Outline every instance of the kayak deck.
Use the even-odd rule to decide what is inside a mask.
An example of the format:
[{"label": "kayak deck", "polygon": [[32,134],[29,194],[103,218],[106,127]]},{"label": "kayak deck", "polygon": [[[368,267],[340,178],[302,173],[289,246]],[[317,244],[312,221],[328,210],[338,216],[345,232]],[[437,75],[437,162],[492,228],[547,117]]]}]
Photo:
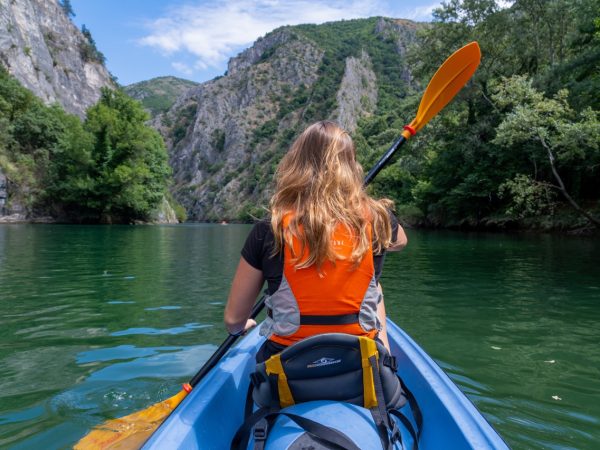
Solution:
[{"label": "kayak deck", "polygon": [[[255,329],[227,354],[215,368],[201,381],[146,443],[142,449],[228,449],[232,438],[244,419],[244,404],[249,384],[249,374],[254,371],[255,365],[254,355],[264,340]],[[400,376],[416,398],[423,416],[423,424],[419,445],[420,449],[452,448],[457,449],[508,449],[507,445],[475,407],[441,369],[409,336],[388,318],[387,329],[391,352],[397,359]],[[331,405],[332,402],[312,402],[308,404],[292,406],[307,415],[320,414],[325,417],[328,410],[336,412],[330,416],[350,418],[362,408],[351,405]],[[285,437],[281,438],[274,433],[269,438],[269,448],[288,448],[283,445],[270,445],[278,439],[291,440]],[[373,448],[380,448],[377,437]],[[348,409],[346,417],[343,408]],[[355,422],[345,420],[346,424]]]}]

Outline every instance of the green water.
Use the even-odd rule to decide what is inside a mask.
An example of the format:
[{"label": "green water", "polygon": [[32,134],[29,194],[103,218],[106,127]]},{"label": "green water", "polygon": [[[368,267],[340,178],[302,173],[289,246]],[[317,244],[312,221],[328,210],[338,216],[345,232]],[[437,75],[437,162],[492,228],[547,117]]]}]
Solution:
[{"label": "green water", "polygon": [[[190,225],[170,226],[105,227],[0,225],[0,448],[31,449],[68,448],[92,426],[106,419],[132,412],[172,395],[192,376],[226,335],[220,321],[228,288],[249,226]],[[462,389],[514,449],[591,449],[600,448],[600,241],[551,236],[515,236],[409,231],[409,245],[403,253],[388,255],[382,281],[389,315],[418,341]]]}]

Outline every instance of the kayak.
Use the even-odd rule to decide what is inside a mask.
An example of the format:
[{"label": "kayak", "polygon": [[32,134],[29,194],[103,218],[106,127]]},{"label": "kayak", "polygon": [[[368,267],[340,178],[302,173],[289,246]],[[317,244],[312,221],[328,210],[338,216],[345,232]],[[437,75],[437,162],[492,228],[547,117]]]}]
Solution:
[{"label": "kayak", "polygon": [[[225,450],[230,448],[231,440],[244,420],[244,407],[250,382],[250,375],[255,369],[255,353],[264,341],[256,328],[223,357],[216,367],[203,378],[143,446],[144,450],[171,449]],[[508,449],[507,445],[476,408],[432,359],[400,328],[388,318],[387,329],[391,352],[397,359],[398,373],[415,398],[422,415],[422,424],[418,441],[418,449]],[[312,401],[287,407],[283,411],[302,416],[338,430],[348,436],[360,449],[366,450],[382,448],[370,411],[349,403],[326,401]],[[283,415],[277,419],[268,436],[265,449],[275,450],[311,448],[310,437],[298,426]],[[400,422],[401,443],[396,444],[398,448],[414,449],[412,435]],[[414,422],[408,403],[402,410]]]}]

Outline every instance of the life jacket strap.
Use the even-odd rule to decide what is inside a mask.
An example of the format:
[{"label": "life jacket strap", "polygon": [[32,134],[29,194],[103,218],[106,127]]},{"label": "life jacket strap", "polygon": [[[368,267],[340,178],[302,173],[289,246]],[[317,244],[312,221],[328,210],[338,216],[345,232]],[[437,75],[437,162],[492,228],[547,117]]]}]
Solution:
[{"label": "life jacket strap", "polygon": [[379,377],[379,373],[374,373],[373,367],[371,361],[371,357],[374,357],[377,362],[379,355],[375,341],[367,337],[359,336],[358,339],[360,343],[361,359],[363,374],[364,402],[364,407],[370,409],[378,405],[378,401],[375,388],[375,376]]},{"label": "life jacket strap", "polygon": [[336,450],[361,450],[349,437],[340,431],[304,417],[298,415],[272,409],[273,408],[261,408],[248,417],[236,433],[232,441],[230,448],[232,450],[246,450],[249,442],[250,432],[254,437],[255,443],[254,450],[263,450],[268,436],[269,427],[269,423],[273,423],[278,416],[283,416],[293,421],[305,431],[317,437],[327,445],[327,447]]},{"label": "life jacket strap", "polygon": [[278,394],[281,408],[284,408],[295,404],[288,382],[286,375],[281,362],[281,355],[279,354],[274,355],[265,362],[265,368],[268,375],[277,375]]},{"label": "life jacket strap", "polygon": [[[359,323],[359,313],[349,313],[351,314],[333,315],[300,315],[300,325],[346,325]],[[273,318],[272,310],[268,308],[267,313],[267,317]]]},{"label": "life jacket strap", "polygon": [[300,315],[300,325],[345,325],[359,323],[359,316],[358,312],[353,314],[335,315]]}]

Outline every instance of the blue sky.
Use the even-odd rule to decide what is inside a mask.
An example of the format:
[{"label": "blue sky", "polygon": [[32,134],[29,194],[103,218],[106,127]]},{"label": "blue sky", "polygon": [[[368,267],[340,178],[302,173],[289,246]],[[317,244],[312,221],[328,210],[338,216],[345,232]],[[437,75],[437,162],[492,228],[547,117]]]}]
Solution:
[{"label": "blue sky", "polygon": [[76,15],[73,19],[80,28],[83,23],[90,30],[99,50],[106,56],[108,69],[125,85],[159,76],[172,75],[197,81],[206,81],[224,73],[229,59],[252,44],[256,39],[279,26],[303,23],[318,23],[337,20],[376,16],[383,16],[424,21],[431,20],[431,11],[442,2],[438,0],[332,0],[324,1],[302,0],[70,0]]}]

